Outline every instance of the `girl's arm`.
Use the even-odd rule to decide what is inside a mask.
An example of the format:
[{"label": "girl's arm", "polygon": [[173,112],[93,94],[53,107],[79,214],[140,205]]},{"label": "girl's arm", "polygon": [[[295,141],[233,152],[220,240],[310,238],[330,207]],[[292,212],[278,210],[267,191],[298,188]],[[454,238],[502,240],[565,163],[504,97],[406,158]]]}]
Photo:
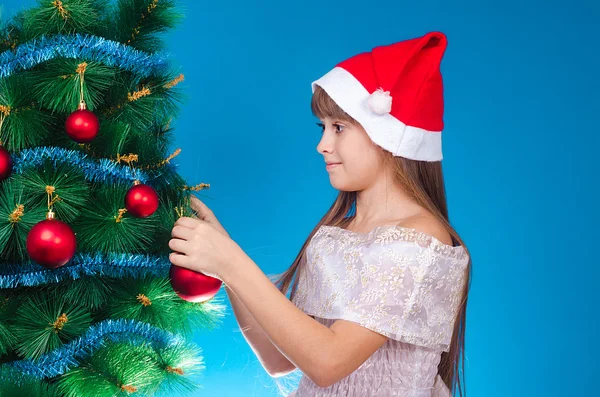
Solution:
[{"label": "girl's arm", "polygon": [[226,266],[231,272],[225,271],[221,278],[248,311],[266,336],[279,351],[296,367],[320,387],[327,387],[347,376],[355,370],[369,357],[387,341],[386,337],[354,323],[343,320],[336,321],[330,328],[318,322],[300,310],[283,294],[278,289],[251,259],[246,255],[239,255],[234,266]]},{"label": "girl's arm", "polygon": [[266,371],[273,377],[283,376],[296,369],[295,365],[290,362],[277,348],[272,342],[245,306],[229,287],[225,284],[225,289],[229,297],[236,319],[244,337],[252,349]]},{"label": "girl's arm", "polygon": [[[169,241],[169,246],[173,251],[169,257],[171,263],[221,279],[234,293],[243,305],[237,305],[237,315],[244,312],[240,307],[245,307],[258,326],[246,323],[247,318],[242,323],[257,330],[261,328],[266,337],[283,356],[316,384],[322,387],[335,383],[353,372],[369,357],[386,342],[386,337],[354,323],[339,319],[329,328],[321,324],[297,308],[271,281],[237,244],[229,237],[212,212],[196,197],[192,196],[192,208],[198,212],[198,218],[182,217],[177,220],[172,231],[173,239]],[[255,347],[267,345],[262,338],[263,343],[256,343]]]},{"label": "girl's arm", "polygon": [[[244,337],[265,369],[270,375],[275,377],[284,375],[296,369],[296,368],[273,344],[269,339],[260,326],[235,294],[225,285],[226,291],[231,302],[236,319]],[[230,236],[225,229],[220,223],[212,211],[196,197],[192,195],[190,203],[193,210],[197,212],[198,217],[214,226],[219,232],[228,237]]]}]

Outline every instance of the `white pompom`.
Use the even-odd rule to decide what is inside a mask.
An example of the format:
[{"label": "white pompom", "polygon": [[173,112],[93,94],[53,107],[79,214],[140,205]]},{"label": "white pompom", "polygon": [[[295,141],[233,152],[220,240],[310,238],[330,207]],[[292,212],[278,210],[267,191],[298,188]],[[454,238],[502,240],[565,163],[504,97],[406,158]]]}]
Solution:
[{"label": "white pompom", "polygon": [[369,107],[373,112],[381,115],[389,113],[391,110],[392,102],[392,98],[389,91],[385,91],[381,88],[379,88],[368,97],[367,103]]}]

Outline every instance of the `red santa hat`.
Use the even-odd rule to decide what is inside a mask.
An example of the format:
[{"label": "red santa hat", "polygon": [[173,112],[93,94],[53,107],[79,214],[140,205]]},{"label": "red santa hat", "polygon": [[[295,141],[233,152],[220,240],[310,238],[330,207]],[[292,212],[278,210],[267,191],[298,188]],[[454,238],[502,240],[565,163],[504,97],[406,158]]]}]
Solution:
[{"label": "red santa hat", "polygon": [[440,32],[430,32],[423,36],[389,45],[376,47],[370,52],[361,53],[341,62],[325,75],[312,83],[313,94],[317,85],[324,89],[336,104],[362,125],[373,142],[397,156],[424,161],[438,161],[442,159],[441,134],[443,127],[443,87],[440,66],[447,44],[446,36]]}]

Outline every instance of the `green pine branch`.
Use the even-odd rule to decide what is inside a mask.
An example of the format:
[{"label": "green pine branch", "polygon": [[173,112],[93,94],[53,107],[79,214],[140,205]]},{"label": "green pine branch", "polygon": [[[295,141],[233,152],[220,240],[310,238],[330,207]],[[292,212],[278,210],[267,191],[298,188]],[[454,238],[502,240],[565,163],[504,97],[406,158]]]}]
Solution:
[{"label": "green pine branch", "polygon": [[79,106],[80,100],[81,74],[77,72],[79,68],[84,70],[83,77],[83,96],[87,109],[92,111],[105,102],[104,93],[113,84],[116,74],[119,73],[118,69],[100,63],[78,59],[57,58],[47,62],[31,73],[31,85],[33,89],[32,93],[40,107],[51,111],[68,115]]},{"label": "green pine branch", "polygon": [[123,318],[141,321],[174,333],[191,334],[191,330],[206,329],[212,329],[221,324],[221,317],[217,314],[225,308],[220,304],[217,296],[209,301],[200,304],[187,302],[180,299],[172,289],[169,279],[165,278],[146,277],[141,279],[129,279],[117,280],[113,283],[114,293],[110,296],[106,311],[107,318]]},{"label": "green pine branch", "polygon": [[167,388],[177,392],[194,390],[197,386],[185,378],[205,368],[200,357],[200,349],[182,344],[178,344],[161,349],[155,349],[147,345],[136,346],[130,343],[107,343],[106,347],[99,350],[80,365],[58,379],[57,383],[59,392],[68,397],[93,396],[97,397],[122,396],[128,396],[133,393],[141,395],[152,396],[158,391]]},{"label": "green pine branch", "polygon": [[14,175],[14,183],[24,189],[31,197],[34,207],[44,209],[48,209],[48,186],[53,187],[52,194],[53,198],[59,197],[52,206],[57,218],[67,223],[74,223],[88,200],[90,193],[90,189],[80,168],[75,165],[64,163],[53,164],[51,160],[47,159],[41,166],[33,169],[29,169],[21,174]]},{"label": "green pine branch", "polygon": [[57,295],[63,295],[66,301],[70,304],[80,304],[90,310],[95,322],[101,321],[104,317],[98,314],[108,303],[115,291],[114,280],[108,278],[93,276],[87,276],[73,280],[67,280],[61,283],[50,285],[49,288]]},{"label": "green pine branch", "polygon": [[65,302],[64,297],[41,292],[32,295],[23,300],[16,314],[15,319],[11,326],[12,331],[17,339],[16,344],[16,350],[20,357],[26,359],[37,359],[43,354],[63,345],[63,344],[84,333],[92,323],[92,319],[87,309],[81,305]]},{"label": "green pine branch", "polygon": [[125,396],[135,393],[145,394],[151,385],[160,381],[163,372],[153,360],[151,348],[143,346],[136,346],[126,343],[111,343],[110,345],[97,351],[78,367],[68,372],[58,382],[58,390],[67,397],[92,396]]},{"label": "green pine branch", "polygon": [[144,253],[151,245],[153,241],[152,235],[158,230],[159,226],[156,216],[150,216],[146,218],[137,218],[123,211],[125,208],[124,199],[130,186],[117,183],[112,186],[104,186],[96,185],[92,190],[91,198],[88,203],[88,207],[83,209],[77,222],[73,226],[78,242],[78,251],[83,252],[101,252],[106,253],[113,252],[136,253]]},{"label": "green pine branch", "polygon": [[9,304],[10,298],[8,294],[4,293],[0,289],[0,356],[7,354],[9,351],[13,350],[16,343],[16,339],[12,333],[8,326],[8,320],[10,316],[14,315],[15,308]]},{"label": "green pine branch", "polygon": [[3,397],[21,397],[25,396],[38,397],[55,397],[59,396],[58,392],[55,387],[55,386],[46,382],[27,377],[26,375],[18,373],[17,371],[11,371],[11,375],[5,377],[10,380],[2,384],[1,395]]},{"label": "green pine branch", "polygon": [[[115,18],[113,40],[123,43],[144,51],[155,52],[162,49],[163,45],[160,39],[160,34],[169,29],[173,28],[182,20],[183,16],[182,12],[176,8],[175,1],[169,0],[118,0],[117,5],[114,11]],[[109,33],[106,37],[111,37]]]},{"label": "green pine branch", "polygon": [[0,251],[2,254],[0,257],[0,264],[3,262],[13,262],[26,260],[29,256],[26,250],[26,240],[28,232],[37,223],[45,217],[46,210],[42,208],[33,206],[33,199],[30,193],[25,191],[23,185],[16,183],[14,179],[10,179],[0,184]]},{"label": "green pine branch", "polygon": [[133,74],[123,73],[116,76],[117,84],[113,84],[107,92],[106,104],[110,104],[105,108],[100,110],[102,116],[111,121],[118,121],[131,126],[133,130],[143,133],[147,133],[149,127],[157,120],[167,121],[178,116],[180,103],[184,100],[182,94],[169,85],[176,77],[170,73],[164,76],[155,77],[151,79],[138,80]]},{"label": "green pine branch", "polygon": [[3,20],[2,25],[0,29],[0,53],[6,51],[11,51],[15,49],[19,44],[23,42],[22,37],[23,25],[26,15],[25,11],[20,11],[10,20]]},{"label": "green pine branch", "polygon": [[32,88],[30,82],[33,76],[33,72],[25,72],[20,74],[15,74],[0,80],[0,111],[5,117],[0,134],[0,139],[5,147],[13,151],[19,151],[25,148],[38,146],[44,138],[50,136],[56,125],[56,118],[50,113],[40,109],[32,95]]},{"label": "green pine branch", "polygon": [[57,0],[53,1],[45,0],[38,0],[38,6],[30,9],[26,11],[23,26],[23,40],[27,41],[43,35],[64,34],[82,33],[83,34],[95,34],[99,33],[98,26],[98,20],[102,18],[105,7],[104,2],[97,0]]},{"label": "green pine branch", "polygon": [[95,35],[126,44],[143,51],[156,52],[165,48],[159,35],[177,26],[183,18],[183,11],[176,7],[176,2],[172,0],[120,0],[114,5],[101,0],[64,0],[60,1],[38,0],[38,6],[20,12],[0,28],[0,52],[14,49],[21,44],[43,35],[66,34],[78,33]]},{"label": "green pine branch", "polygon": [[140,279],[122,279],[111,298],[107,308],[107,317],[116,319],[121,318],[132,319],[144,322],[169,331],[174,332],[182,328],[181,323],[185,322],[185,319],[180,317],[180,313],[177,309],[178,302],[180,300],[173,290],[168,279],[161,279],[153,277],[148,277]]},{"label": "green pine branch", "polygon": [[35,224],[44,219],[48,208],[48,199],[47,186],[53,186],[54,190],[51,197],[57,199],[52,206],[57,218],[71,225],[76,235],[78,252],[127,253],[142,253],[157,254],[171,252],[167,242],[172,238],[171,233],[172,226],[180,216],[195,216],[189,205],[190,191],[184,190],[185,182],[179,175],[175,174],[170,179],[170,190],[159,190],[159,208],[154,214],[146,218],[137,218],[128,213],[125,206],[125,196],[131,185],[124,183],[109,185],[97,183],[87,183],[78,168],[69,164],[59,164],[55,167],[47,160],[40,168],[27,170],[22,174],[17,174],[0,184],[0,250],[3,254],[0,262],[12,262],[29,260],[26,247],[27,234]]},{"label": "green pine branch", "polygon": [[[160,200],[157,212],[146,218],[135,218],[125,211],[124,197],[132,183],[123,181],[107,183],[87,181],[83,170],[72,164],[48,161],[0,182],[0,266],[29,260],[25,246],[27,234],[34,224],[44,219],[48,208],[47,185],[59,199],[52,204],[57,218],[70,224],[76,234],[78,252],[166,254],[171,251],[168,245],[173,224],[181,216],[194,216],[189,203],[192,188],[174,169],[165,167],[178,153],[171,145],[174,139],[171,123],[184,99],[177,86],[183,77],[169,70],[162,75],[142,78],[130,72],[90,60],[58,58],[0,80],[0,113],[3,117],[0,140],[11,153],[38,146],[57,146],[81,152],[93,161],[108,160],[119,162],[119,155],[136,154],[138,160],[121,166],[139,167],[152,179]],[[89,275],[75,280],[65,280],[47,285],[0,290],[0,363],[26,358],[35,358],[81,335],[93,324],[111,318],[134,319],[187,336],[200,329],[214,329],[220,325],[225,311],[220,295],[202,304],[183,301],[174,293],[167,277],[113,278]],[[139,343],[109,343],[78,363],[78,367],[54,379],[36,381],[17,373],[8,375],[9,382],[0,383],[2,397],[16,395],[87,396],[152,395],[157,392],[169,390],[178,395],[197,387],[188,376],[204,368],[199,348],[184,343],[159,349]],[[98,0],[40,0],[38,4],[0,25],[0,51],[14,51],[17,46],[43,35],[82,33],[101,36],[150,53],[164,49],[160,35],[183,19],[173,0],[117,0],[114,5]],[[64,131],[65,120],[78,106],[80,99],[81,73],[83,67],[83,99],[100,120],[99,135],[90,143],[80,144],[71,140]],[[7,366],[0,366],[0,371],[11,371]]]}]

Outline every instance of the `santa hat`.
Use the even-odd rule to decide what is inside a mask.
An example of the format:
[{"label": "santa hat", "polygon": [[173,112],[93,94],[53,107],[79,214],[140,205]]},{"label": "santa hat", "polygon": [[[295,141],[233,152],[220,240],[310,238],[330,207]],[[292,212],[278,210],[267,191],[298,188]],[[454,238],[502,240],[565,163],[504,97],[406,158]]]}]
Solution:
[{"label": "santa hat", "polygon": [[362,125],[373,142],[395,155],[416,160],[437,161],[442,159],[441,134],[443,127],[443,87],[440,66],[447,44],[446,36],[439,32],[430,32],[423,36],[389,45],[376,47],[370,52],[361,53],[341,62],[325,75],[312,83],[313,94],[317,85],[324,89],[337,105]]}]

